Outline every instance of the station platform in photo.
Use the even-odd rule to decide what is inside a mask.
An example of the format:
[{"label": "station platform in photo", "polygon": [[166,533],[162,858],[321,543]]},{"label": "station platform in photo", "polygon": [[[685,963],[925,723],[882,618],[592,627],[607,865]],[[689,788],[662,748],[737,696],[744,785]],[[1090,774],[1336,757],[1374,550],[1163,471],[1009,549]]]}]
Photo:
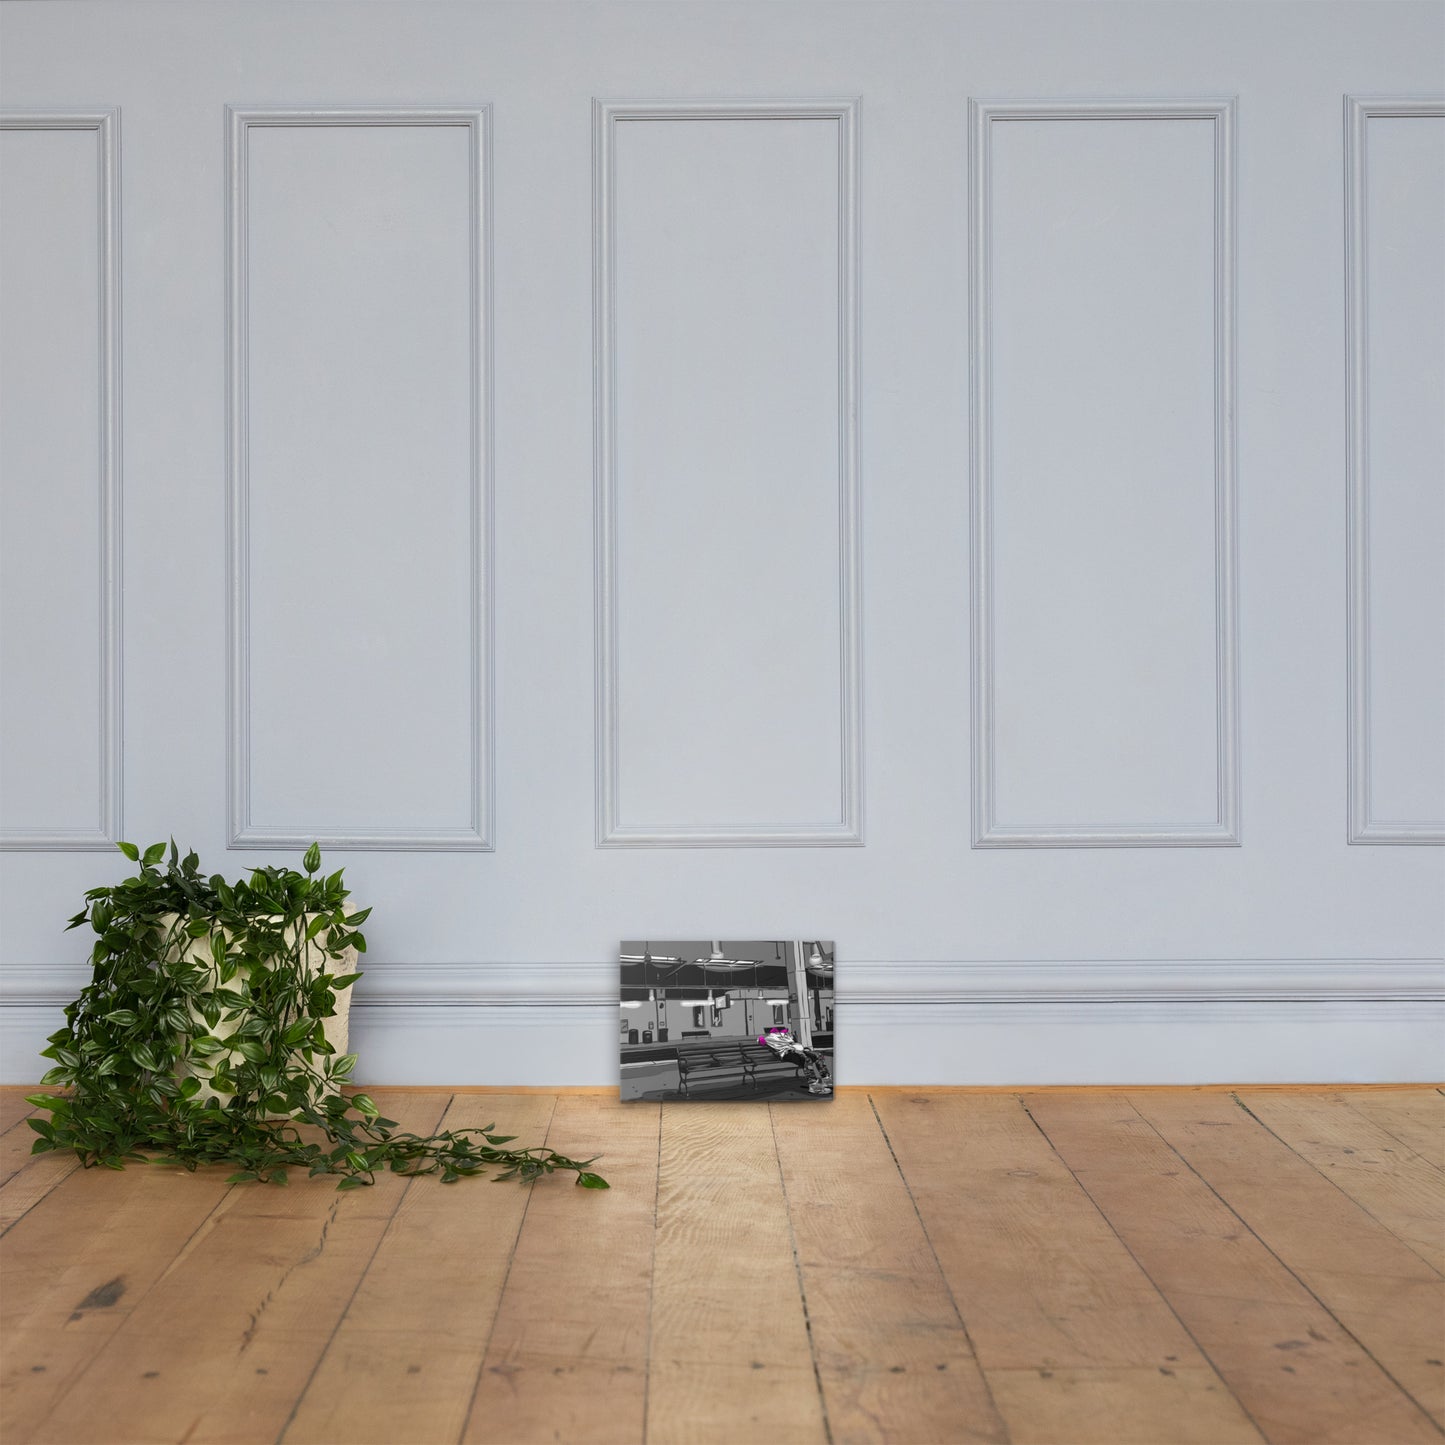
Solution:
[{"label": "station platform in photo", "polygon": [[[816,1102],[832,1096],[809,1092],[807,1070],[777,1056],[757,1041],[726,1036],[685,1038],[674,1044],[624,1045],[621,1052],[621,1100],[736,1100],[759,1099],[777,1102],[797,1100]],[[815,1036],[813,1045],[831,1075],[833,1058],[832,1034]]]}]

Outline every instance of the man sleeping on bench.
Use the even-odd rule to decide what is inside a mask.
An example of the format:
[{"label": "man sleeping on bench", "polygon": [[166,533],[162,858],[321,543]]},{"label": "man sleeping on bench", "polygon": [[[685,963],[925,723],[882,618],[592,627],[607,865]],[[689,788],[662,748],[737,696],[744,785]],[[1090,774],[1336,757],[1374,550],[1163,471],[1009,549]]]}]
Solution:
[{"label": "man sleeping on bench", "polygon": [[809,1081],[808,1092],[815,1094],[830,1094],[832,1090],[829,1071],[825,1062],[818,1052],[797,1042],[787,1027],[769,1027],[757,1040],[779,1057],[791,1063],[801,1063],[806,1070]]}]

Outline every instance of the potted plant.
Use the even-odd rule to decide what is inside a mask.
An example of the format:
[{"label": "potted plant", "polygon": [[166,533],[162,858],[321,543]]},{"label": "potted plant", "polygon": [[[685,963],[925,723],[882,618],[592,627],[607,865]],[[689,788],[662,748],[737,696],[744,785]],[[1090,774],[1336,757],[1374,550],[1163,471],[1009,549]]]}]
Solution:
[{"label": "potted plant", "polygon": [[362,974],[351,969],[366,943],[359,929],[371,910],[348,911],[341,870],[321,876],[319,848],[314,843],[303,858],[303,871],[263,866],[236,883],[201,875],[195,852],[180,856],[174,840],[145,849],[118,844],[139,871],[117,885],[92,889],[69,927],[91,926],[93,980],[66,1009],[66,1026],[51,1036],[43,1055],[55,1063],[41,1082],[67,1088],[61,1095],[36,1094],[27,1101],[49,1114],[28,1121],[38,1135],[32,1152],[73,1148],[87,1167],[150,1160],[195,1168],[203,1164],[237,1164],[232,1180],[285,1183],[290,1166],[307,1166],[311,1176],[337,1175],[339,1189],[361,1188],[385,1168],[401,1174],[439,1174],[444,1184],[497,1168],[496,1178],[531,1180],[558,1170],[574,1172],[584,1188],[607,1188],[605,1179],[545,1147],[511,1149],[514,1137],[474,1128],[422,1136],[400,1131],[365,1093],[342,1093],[357,1057],[345,1051],[348,991]]}]

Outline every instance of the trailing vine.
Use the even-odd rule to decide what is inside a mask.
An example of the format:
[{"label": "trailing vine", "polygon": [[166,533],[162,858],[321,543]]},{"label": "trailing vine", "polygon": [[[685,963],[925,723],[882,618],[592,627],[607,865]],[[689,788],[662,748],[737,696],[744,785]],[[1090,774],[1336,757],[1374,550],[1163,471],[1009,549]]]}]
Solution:
[{"label": "trailing vine", "polygon": [[37,1135],[32,1152],[73,1149],[85,1165],[123,1169],[128,1162],[240,1166],[230,1180],[285,1183],[291,1167],[306,1167],[310,1176],[339,1175],[338,1190],[368,1186],[383,1169],[407,1176],[438,1174],[443,1184],[495,1170],[495,1180],[530,1180],[558,1171],[576,1173],[576,1184],[597,1189],[609,1186],[586,1166],[544,1147],[508,1148],[516,1137],[494,1133],[495,1125],[420,1135],[402,1130],[364,1093],[343,1093],[357,1055],[337,1053],[325,1030],[339,995],[362,975],[330,971],[367,946],[360,928],[371,910],[347,911],[341,870],[321,876],[319,848],[313,844],[303,858],[304,871],[264,866],[236,883],[201,875],[194,851],[181,858],[173,840],[141,850],[128,842],[117,845],[139,870],[119,884],[91,889],[68,927],[93,929],[92,981],[65,1010],[66,1026],[50,1036],[42,1056],[55,1062],[42,1080],[67,1092],[31,1095],[27,1101],[49,1115],[28,1120]]}]

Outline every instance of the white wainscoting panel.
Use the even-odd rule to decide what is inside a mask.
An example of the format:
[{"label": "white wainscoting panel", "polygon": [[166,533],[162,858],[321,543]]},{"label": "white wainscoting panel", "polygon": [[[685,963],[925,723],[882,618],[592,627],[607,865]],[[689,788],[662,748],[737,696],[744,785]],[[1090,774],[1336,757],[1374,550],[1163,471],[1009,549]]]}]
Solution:
[{"label": "white wainscoting panel", "polygon": [[0,473],[0,617],[0,849],[45,851],[106,851],[120,835],[122,788],[120,394],[119,112],[110,110],[0,112]]},{"label": "white wainscoting panel", "polygon": [[1350,843],[1445,843],[1445,98],[1346,97],[1346,180],[1349,523]]},{"label": "white wainscoting panel", "polygon": [[1233,101],[972,101],[974,753],[974,842],[979,847],[1231,845],[1239,842],[1234,595],[1233,210]]},{"label": "white wainscoting panel", "polygon": [[230,110],[231,618],[231,847],[265,848],[319,841],[333,849],[482,851],[491,847],[491,678],[487,110],[397,108],[377,110]]},{"label": "white wainscoting panel", "polygon": [[861,843],[861,734],[857,402],[857,103],[850,100],[706,103],[600,101],[595,104],[597,669],[598,841],[600,846],[808,846]]}]

